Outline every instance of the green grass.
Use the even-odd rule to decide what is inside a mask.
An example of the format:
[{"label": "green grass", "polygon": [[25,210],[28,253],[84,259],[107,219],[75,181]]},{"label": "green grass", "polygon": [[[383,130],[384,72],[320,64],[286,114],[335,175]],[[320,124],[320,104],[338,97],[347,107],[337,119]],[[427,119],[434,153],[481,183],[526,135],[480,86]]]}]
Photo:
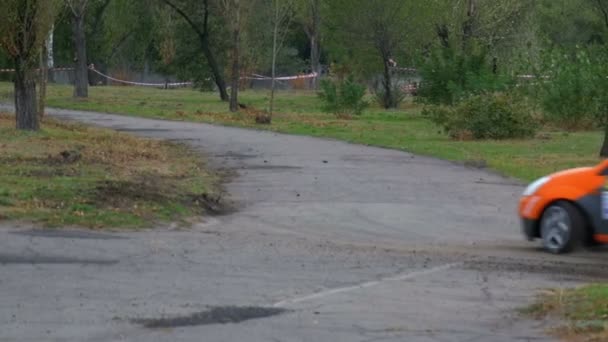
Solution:
[{"label": "green grass", "polygon": [[537,302],[523,312],[536,318],[540,318],[551,316],[566,322],[564,325],[555,329],[553,333],[568,340],[585,341],[608,341],[608,285],[604,284],[592,284],[574,289],[564,290],[554,290],[540,296]]},{"label": "green grass", "polygon": [[0,114],[0,210],[1,219],[34,221],[49,226],[81,226],[94,228],[117,227],[125,228],[149,227],[160,221],[173,221],[184,222],[203,213],[206,203],[200,199],[202,194],[211,194],[216,191],[217,177],[205,171],[199,156],[180,146],[158,141],[138,138],[108,130],[97,129],[46,119],[42,131],[34,133],[14,130],[14,117]]},{"label": "green grass", "polygon": [[[489,167],[506,175],[529,181],[548,173],[567,168],[597,163],[602,136],[601,132],[580,132],[574,133],[548,132],[543,139],[496,141],[452,141],[419,113],[421,108],[409,102],[398,110],[385,110],[373,105],[364,115],[350,119],[339,119],[332,115],[321,112],[321,104],[313,92],[299,91],[284,91],[277,93],[276,112],[271,126],[256,125],[250,111],[233,115],[227,111],[227,104],[219,101],[216,94],[200,92],[187,89],[167,90],[130,87],[91,87],[89,100],[73,100],[71,87],[54,85],[49,88],[48,105],[53,107],[97,111],[163,119],[194,121],[263,129],[294,134],[333,138],[351,142],[398,149],[455,161],[485,160]],[[259,110],[264,110],[268,102],[268,91],[245,91],[240,94],[240,101]],[[10,96],[11,83],[0,83],[0,96]]]}]

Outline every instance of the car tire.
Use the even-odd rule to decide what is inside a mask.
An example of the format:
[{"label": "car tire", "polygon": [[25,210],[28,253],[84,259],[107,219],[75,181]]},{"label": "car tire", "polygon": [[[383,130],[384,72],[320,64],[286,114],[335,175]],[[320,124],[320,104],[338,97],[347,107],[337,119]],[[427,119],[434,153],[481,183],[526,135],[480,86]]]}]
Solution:
[{"label": "car tire", "polygon": [[578,208],[566,201],[559,201],[546,208],[540,221],[540,234],[542,239],[543,247],[549,252],[556,254],[568,253],[572,251],[583,243],[584,232],[585,228],[585,220]]}]

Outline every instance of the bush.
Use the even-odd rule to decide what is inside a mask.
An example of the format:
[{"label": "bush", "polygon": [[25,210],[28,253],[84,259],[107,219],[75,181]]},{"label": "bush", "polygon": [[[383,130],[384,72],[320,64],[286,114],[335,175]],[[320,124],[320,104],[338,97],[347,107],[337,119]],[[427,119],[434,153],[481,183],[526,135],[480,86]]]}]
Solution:
[{"label": "bush", "polygon": [[369,103],[364,100],[366,87],[357,83],[350,77],[349,77],[342,81],[332,81],[325,79],[320,82],[321,91],[318,95],[323,100],[323,111],[336,114],[337,115],[359,115],[368,107]]},{"label": "bush", "polygon": [[418,90],[418,98],[422,103],[440,105],[452,105],[471,96],[489,92],[506,91],[513,83],[512,77],[501,73],[493,68],[484,49],[472,49],[466,53],[460,53],[451,48],[439,48],[431,53],[430,57],[425,60],[419,69],[423,80]]},{"label": "bush", "polygon": [[521,102],[514,99],[512,95],[502,94],[484,94],[471,97],[457,105],[451,107],[434,105],[426,107],[423,113],[436,124],[442,127],[452,138],[463,139],[469,138],[474,139],[497,139],[520,138],[533,136],[536,130],[535,120],[530,113]]},{"label": "bush", "polygon": [[377,102],[381,107],[386,108],[397,108],[402,103],[406,96],[405,92],[396,84],[393,84],[391,88],[391,92],[390,96],[387,96],[385,91],[384,86],[377,87],[374,93],[374,97]]}]

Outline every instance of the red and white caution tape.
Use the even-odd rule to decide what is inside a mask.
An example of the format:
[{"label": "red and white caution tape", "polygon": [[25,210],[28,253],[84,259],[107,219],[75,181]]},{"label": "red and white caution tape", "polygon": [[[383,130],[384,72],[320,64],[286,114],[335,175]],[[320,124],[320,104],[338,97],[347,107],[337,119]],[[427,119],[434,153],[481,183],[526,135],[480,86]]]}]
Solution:
[{"label": "red and white caution tape", "polygon": [[122,80],[104,74],[97,70],[92,66],[90,66],[89,69],[94,72],[103,77],[109,80],[120,83],[140,86],[163,87],[178,87],[189,86],[193,84],[192,82],[187,82],[165,83],[151,83],[137,82]]},{"label": "red and white caution tape", "polygon": [[[68,68],[49,68],[49,71],[70,71],[75,69],[70,67]],[[0,73],[6,73],[15,72],[15,69],[0,69]],[[36,71],[39,71],[39,69],[36,69]]]},{"label": "red and white caution tape", "polygon": [[[190,86],[194,83],[192,82],[157,83],[136,82],[118,79],[103,73],[96,69],[95,69],[94,65],[89,66],[89,70],[111,81],[119,83],[139,86],[162,87],[179,87]],[[318,77],[318,73],[312,72],[313,73],[291,76],[275,77],[275,80],[283,81],[314,78]],[[272,80],[272,77],[258,74],[253,74],[250,76],[241,77],[241,79],[252,80]],[[51,68],[52,71],[71,71],[75,68]],[[5,73],[14,72],[14,69],[0,69],[0,73]]]},{"label": "red and white caution tape", "polygon": [[[112,81],[126,84],[142,86],[163,87],[172,87],[189,86],[193,84],[192,82],[164,83],[150,83],[136,82],[117,79],[108,75],[106,75],[97,70],[91,65],[90,70]],[[317,77],[319,73],[313,72],[313,73],[302,75],[290,76],[276,77],[275,80],[288,80],[305,79]],[[272,78],[267,76],[256,74],[252,74],[252,76],[241,77],[241,79],[260,80],[271,80]]]},{"label": "red and white caution tape", "polygon": [[[288,80],[303,79],[314,78],[318,76],[318,73],[314,72],[308,74],[292,76],[275,77],[275,80],[281,80],[279,81]],[[270,77],[258,74],[252,74],[252,76],[249,76],[241,77],[241,79],[260,80],[272,80],[272,77]]]}]

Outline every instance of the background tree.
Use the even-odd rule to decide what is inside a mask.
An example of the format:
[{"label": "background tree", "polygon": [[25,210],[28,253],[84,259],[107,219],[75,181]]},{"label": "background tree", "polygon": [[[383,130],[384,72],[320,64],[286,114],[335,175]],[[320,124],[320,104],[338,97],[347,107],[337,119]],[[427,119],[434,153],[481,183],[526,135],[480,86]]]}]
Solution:
[{"label": "background tree", "polygon": [[[209,0],[196,1],[192,0],[161,0],[182,17],[188,24],[198,37],[202,52],[205,57],[219,91],[221,100],[226,101],[230,100],[226,88],[223,70],[217,60],[211,45],[210,34],[210,25],[209,21],[211,16]],[[198,18],[202,18],[202,22],[199,21]]]},{"label": "background tree", "polygon": [[273,40],[272,51],[271,92],[269,110],[269,114],[271,119],[274,109],[274,101],[276,86],[276,63],[278,54],[283,46],[288,30],[289,25],[293,18],[294,14],[294,0],[272,0],[272,10]]},{"label": "background tree", "polygon": [[36,73],[35,69],[38,64],[40,50],[44,43],[53,24],[57,12],[58,2],[53,0],[3,0],[0,6],[0,45],[12,60],[15,69],[14,80],[14,91],[16,115],[16,129],[33,130],[39,130],[39,118],[36,103]]},{"label": "background tree", "polygon": [[[321,32],[321,0],[298,0],[296,10],[296,19],[301,25],[308,38],[310,46],[310,66],[311,72],[316,73],[320,76],[320,54]],[[316,90],[319,76],[313,78],[313,88]]]},{"label": "background tree", "polygon": [[246,4],[242,4],[240,0],[221,0],[222,5],[228,25],[230,33],[232,46],[231,51],[231,69],[230,73],[231,77],[231,92],[229,104],[229,108],[231,112],[237,112],[239,107],[238,99],[238,95],[240,80],[240,58],[241,34],[243,23],[242,19],[246,11],[242,10],[246,7]]},{"label": "background tree", "polygon": [[368,78],[378,73],[382,75],[381,101],[385,109],[395,105],[395,91],[393,81],[393,74],[391,69],[395,62],[406,64],[411,64],[417,48],[422,44],[417,39],[424,38],[428,39],[428,34],[422,37],[421,33],[429,28],[429,16],[432,6],[419,1],[407,0],[380,0],[376,1],[358,0],[336,0],[327,2],[328,10],[328,15],[326,19],[326,36],[330,45],[332,59],[339,61],[354,71]]},{"label": "background tree", "polygon": [[71,15],[72,31],[72,37],[74,49],[74,91],[73,96],[79,98],[84,98],[88,97],[88,67],[86,42],[85,17],[89,0],[66,0]]},{"label": "background tree", "polygon": [[38,114],[40,118],[43,118],[45,113],[46,97],[46,93],[50,63],[52,63],[52,33],[53,27],[51,27],[49,35],[42,45],[39,55],[39,79],[38,83],[39,87],[38,106]]}]

